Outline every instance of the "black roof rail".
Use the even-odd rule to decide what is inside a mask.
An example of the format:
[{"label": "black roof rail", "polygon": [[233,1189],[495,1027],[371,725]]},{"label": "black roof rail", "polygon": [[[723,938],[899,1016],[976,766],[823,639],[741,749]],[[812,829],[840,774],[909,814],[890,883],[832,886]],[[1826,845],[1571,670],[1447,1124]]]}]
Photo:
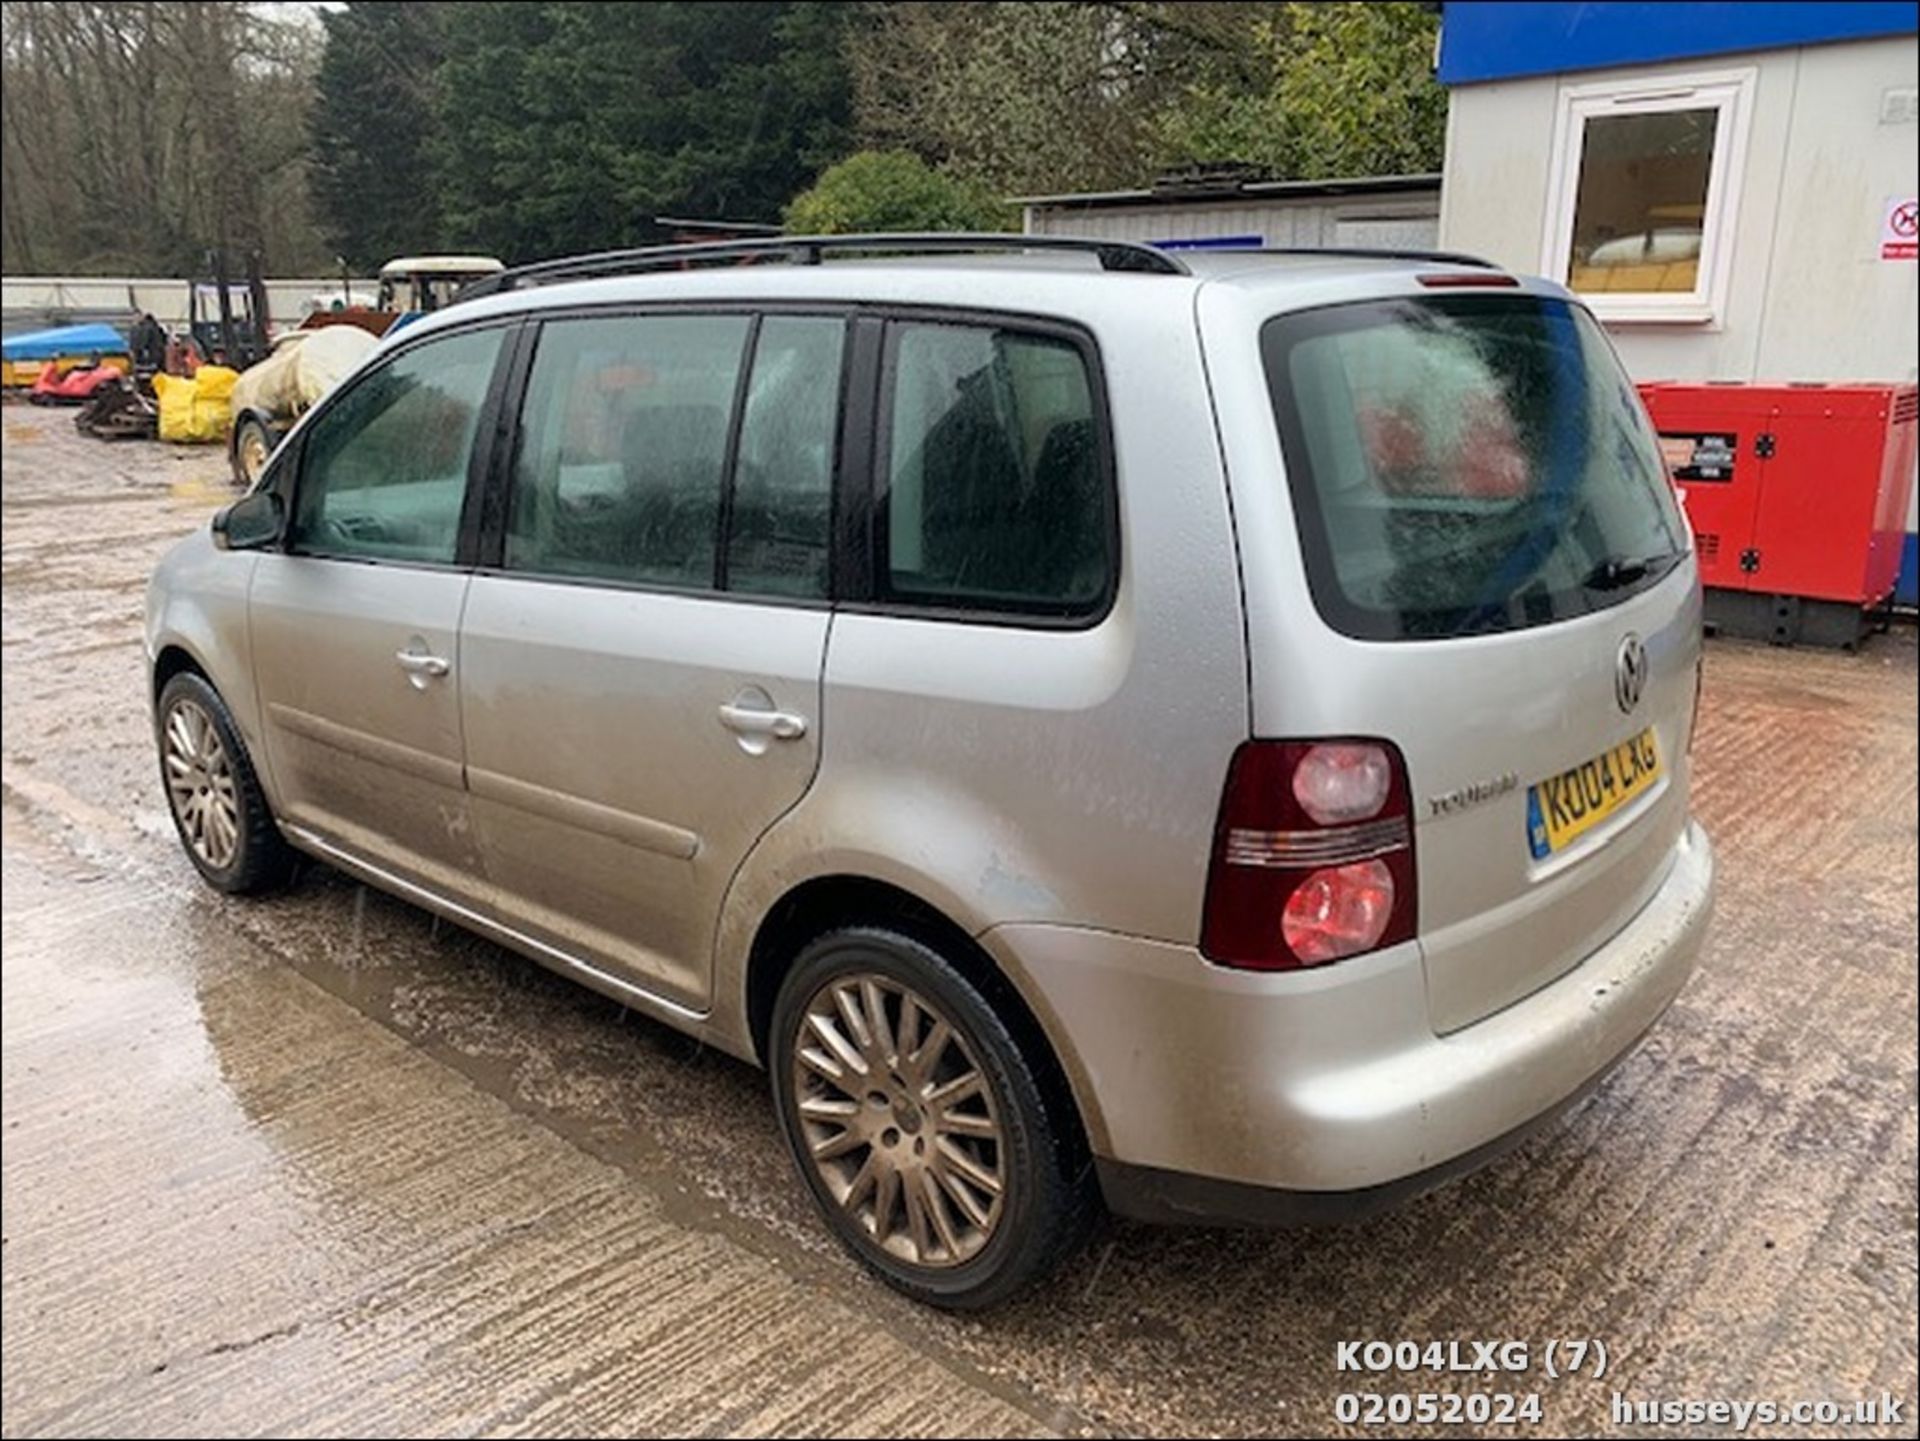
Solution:
[{"label": "black roof rail", "polygon": [[1446,263],[1490,270],[1502,270],[1501,265],[1481,257],[1459,252],[1417,249],[1350,247],[1264,247],[1249,247],[1244,251],[1228,251],[1224,253],[1247,253],[1399,260]]},{"label": "black roof rail", "polygon": [[1048,251],[1092,254],[1105,270],[1177,275],[1192,273],[1181,261],[1153,247],[1132,242],[1065,236],[951,232],[777,237],[667,245],[609,251],[532,263],[483,277],[461,290],[462,300],[539,284],[726,264],[777,263],[816,265],[829,253],[906,254],[953,254]]}]

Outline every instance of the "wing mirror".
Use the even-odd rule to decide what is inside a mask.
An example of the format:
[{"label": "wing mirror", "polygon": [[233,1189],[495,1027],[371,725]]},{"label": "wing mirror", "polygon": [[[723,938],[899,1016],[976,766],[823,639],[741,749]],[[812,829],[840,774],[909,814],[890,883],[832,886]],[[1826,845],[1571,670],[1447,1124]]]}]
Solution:
[{"label": "wing mirror", "polygon": [[255,491],[230,504],[216,513],[212,521],[212,536],[216,547],[225,550],[241,550],[263,548],[275,543],[281,538],[285,524],[284,508],[280,496],[270,491]]}]

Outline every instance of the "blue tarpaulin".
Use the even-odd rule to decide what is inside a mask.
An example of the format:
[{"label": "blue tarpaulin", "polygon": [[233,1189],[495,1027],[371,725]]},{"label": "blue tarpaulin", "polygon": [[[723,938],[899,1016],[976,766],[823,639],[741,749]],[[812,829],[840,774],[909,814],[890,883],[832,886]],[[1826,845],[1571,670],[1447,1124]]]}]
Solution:
[{"label": "blue tarpaulin", "polygon": [[6,338],[3,343],[4,360],[8,362],[44,361],[73,356],[87,356],[93,353],[125,355],[129,353],[128,341],[118,332],[106,324],[82,324],[26,333]]}]

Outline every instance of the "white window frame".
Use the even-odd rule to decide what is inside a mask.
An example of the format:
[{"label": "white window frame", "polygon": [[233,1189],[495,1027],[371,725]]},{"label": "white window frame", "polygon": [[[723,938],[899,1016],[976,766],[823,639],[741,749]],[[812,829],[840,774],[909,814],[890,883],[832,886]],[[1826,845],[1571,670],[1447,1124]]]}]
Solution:
[{"label": "white window frame", "polygon": [[1540,273],[1564,283],[1569,283],[1575,210],[1588,119],[1709,108],[1718,111],[1702,221],[1702,245],[1695,289],[1689,293],[1576,292],[1600,319],[1609,322],[1676,323],[1717,326],[1725,315],[1742,178],[1744,173],[1757,70],[1751,67],[1717,72],[1668,75],[1563,86],[1559,93]]}]

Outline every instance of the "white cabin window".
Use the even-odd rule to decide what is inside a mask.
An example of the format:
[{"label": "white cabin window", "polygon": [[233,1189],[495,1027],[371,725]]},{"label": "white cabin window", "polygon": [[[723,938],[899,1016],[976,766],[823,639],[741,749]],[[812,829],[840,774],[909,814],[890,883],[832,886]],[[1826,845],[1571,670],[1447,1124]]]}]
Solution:
[{"label": "white cabin window", "polygon": [[1733,228],[1755,72],[1750,70],[1570,86],[1561,89],[1543,271],[1582,296],[1602,320],[1711,323],[1722,319],[1734,237]]}]

